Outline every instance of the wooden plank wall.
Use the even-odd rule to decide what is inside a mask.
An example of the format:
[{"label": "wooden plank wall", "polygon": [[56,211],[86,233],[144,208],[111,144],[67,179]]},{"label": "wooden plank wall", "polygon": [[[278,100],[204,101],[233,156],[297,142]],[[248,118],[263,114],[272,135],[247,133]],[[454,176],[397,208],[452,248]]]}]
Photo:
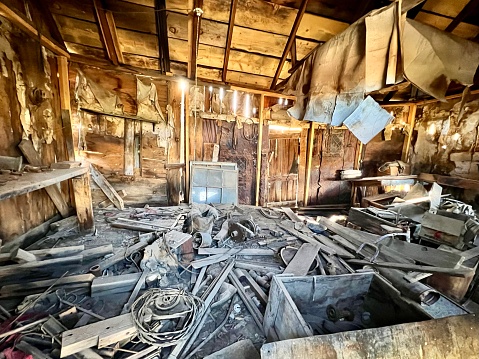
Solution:
[{"label": "wooden plank wall", "polygon": [[[25,35],[10,25],[6,19],[0,17],[0,41],[2,45],[0,52],[2,59],[2,71],[0,83],[0,155],[11,156],[21,156],[17,147],[23,137],[33,140],[44,166],[56,161],[67,160],[65,143],[62,132],[56,61],[55,57],[48,51],[42,53],[37,41]],[[58,212],[44,189],[0,202],[0,238],[6,242],[53,217]],[[30,91],[36,88],[43,90],[47,98],[40,104],[34,105],[28,93],[21,94],[21,80],[25,83],[25,91]],[[65,199],[71,206],[68,184],[64,182],[62,190]],[[21,116],[26,111],[30,111],[30,123],[20,120]],[[25,103],[21,100],[23,96]]]},{"label": "wooden plank wall", "polygon": [[[290,173],[293,163],[298,160],[300,149],[300,143],[299,134],[297,134],[296,138],[270,138],[270,149],[268,158],[272,158],[269,164],[269,172],[268,181],[269,193],[268,202],[280,202],[295,201],[296,197],[297,181],[298,173]],[[296,167],[296,172],[298,172],[298,167]]]},{"label": "wooden plank wall", "polygon": [[[134,176],[124,176],[124,119],[83,113],[83,117],[79,116],[77,103],[72,108],[72,118],[75,147],[86,160],[96,165],[112,184],[117,191],[125,190],[128,195],[124,198],[126,205],[142,205],[148,203],[152,205],[167,205],[167,171],[165,167],[166,163],[174,163],[178,161],[178,153],[176,141],[172,141],[170,160],[165,148],[159,146],[158,135],[153,124],[146,122],[134,121],[134,132],[135,154],[140,152],[135,161]],[[137,80],[135,75],[129,72],[123,72],[98,68],[81,64],[71,63],[69,71],[70,88],[73,97],[75,86],[75,82],[79,70],[100,87],[117,95],[122,103],[124,114],[133,116],[137,115]],[[172,105],[175,118],[179,121],[180,99],[175,97],[168,101],[171,87],[178,87],[177,83],[172,84],[162,80],[150,80],[156,86],[159,104],[165,117],[167,102]],[[94,205],[106,199],[99,189],[93,186],[92,193]],[[174,137],[179,138],[179,126],[175,126]],[[182,96],[176,89],[172,96]]]}]

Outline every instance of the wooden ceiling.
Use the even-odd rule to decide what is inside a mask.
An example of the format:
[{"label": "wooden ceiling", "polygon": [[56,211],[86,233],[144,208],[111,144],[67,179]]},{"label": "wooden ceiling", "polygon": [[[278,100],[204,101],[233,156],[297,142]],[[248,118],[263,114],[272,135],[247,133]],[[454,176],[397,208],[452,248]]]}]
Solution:
[{"label": "wooden ceiling", "polygon": [[[40,0],[48,6],[73,61],[109,61],[116,65],[168,72],[194,78],[195,70],[199,79],[267,89],[280,80],[289,77],[288,70],[317,46],[344,30],[347,26],[371,10],[388,4],[389,0],[259,0]],[[409,11],[408,16],[468,39],[479,41],[479,0],[427,0]],[[197,7],[203,10],[201,18],[193,15],[191,9]],[[198,38],[197,57],[197,70],[194,65],[195,43]]]}]

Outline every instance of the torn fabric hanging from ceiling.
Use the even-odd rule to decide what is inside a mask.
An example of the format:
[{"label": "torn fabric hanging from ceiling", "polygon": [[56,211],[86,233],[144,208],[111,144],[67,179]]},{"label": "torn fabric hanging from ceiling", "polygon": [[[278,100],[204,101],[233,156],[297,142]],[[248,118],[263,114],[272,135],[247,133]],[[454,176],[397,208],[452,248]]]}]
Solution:
[{"label": "torn fabric hanging from ceiling", "polygon": [[115,114],[123,114],[123,105],[118,96],[114,93],[105,89],[87,77],[83,72],[78,69],[75,87],[75,96],[79,104],[83,107],[92,110],[100,111]]},{"label": "torn fabric hanging from ceiling", "polygon": [[[290,77],[285,86],[284,93],[296,95],[297,103],[287,111],[295,119],[319,122],[337,126],[342,125],[359,106],[373,105],[374,100],[363,101],[366,93],[379,90],[402,81],[406,78],[414,85],[426,93],[440,100],[444,100],[447,89],[451,81],[456,81],[466,86],[471,85],[479,63],[479,45],[429,26],[405,18],[399,3],[395,3],[371,12],[315,50]],[[384,128],[378,128],[377,133]],[[349,122],[354,121],[352,117]]]}]

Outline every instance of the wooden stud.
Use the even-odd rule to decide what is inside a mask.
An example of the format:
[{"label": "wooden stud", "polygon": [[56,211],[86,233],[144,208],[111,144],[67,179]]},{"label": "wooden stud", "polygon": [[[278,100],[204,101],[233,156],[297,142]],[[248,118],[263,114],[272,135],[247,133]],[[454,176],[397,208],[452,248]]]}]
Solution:
[{"label": "wooden stud", "polygon": [[134,166],[135,158],[134,153],[135,155],[134,131],[135,125],[134,121],[125,119],[124,122],[124,174],[130,176],[134,176]]},{"label": "wooden stud", "polygon": [[279,78],[280,74],[285,62],[286,62],[287,56],[290,51],[294,41],[303,16],[306,11],[308,0],[302,0],[301,4],[296,17],[287,42],[277,69],[271,84],[271,89],[274,89]]},{"label": "wooden stud", "polygon": [[124,62],[123,56],[120,47],[119,41],[113,16],[111,12],[106,10],[102,0],[92,0],[96,18],[100,29],[100,35],[110,60],[114,65],[123,64]]},{"label": "wooden stud", "polygon": [[413,105],[409,106],[408,121],[407,119],[408,131],[406,137],[404,141],[401,158],[402,161],[407,163],[408,162],[410,149],[415,123],[416,114],[417,110],[417,106],[415,105]]},{"label": "wooden stud", "polygon": [[41,44],[56,54],[62,56],[69,58],[69,54],[66,48],[65,48],[60,44],[56,41],[38,31],[34,23],[31,21],[23,14],[17,11],[11,0],[0,0],[0,15],[6,18],[10,21],[15,25],[32,37],[39,40]]},{"label": "wooden stud", "polygon": [[229,58],[231,47],[232,38],[236,11],[238,0],[232,0],[231,3],[230,9],[228,29],[227,36],[226,45],[223,64],[222,79],[223,82],[226,82]]},{"label": "wooden stud", "polygon": [[91,194],[90,179],[88,173],[86,174],[72,179],[75,202],[80,232],[85,233],[89,233],[95,230],[93,210]]},{"label": "wooden stud", "polygon": [[452,21],[447,27],[445,30],[447,32],[452,32],[469,14],[473,14],[479,6],[479,0],[470,0],[461,11]]},{"label": "wooden stud", "polygon": [[[70,216],[70,210],[66,202],[63,197],[59,188],[55,185],[51,185],[44,188],[60,213],[64,219]],[[30,164],[34,166],[38,166],[42,165],[41,160],[39,154],[35,150],[31,141],[24,139],[18,146],[22,153]]]},{"label": "wooden stud", "polygon": [[314,142],[314,135],[315,133],[314,122],[310,122],[310,128],[308,133],[307,152],[307,158],[306,165],[305,178],[303,198],[303,206],[308,206],[309,192],[310,182],[312,163],[312,158]]},{"label": "wooden stud", "polygon": [[184,137],[183,141],[184,145],[184,150],[185,172],[185,200],[190,201],[189,195],[190,181],[190,125],[189,106],[189,91],[185,91],[184,101],[186,105],[185,112],[185,117],[184,132],[179,136],[183,135]]},{"label": "wooden stud", "polygon": [[259,115],[258,134],[257,152],[256,175],[255,200],[255,205],[259,207],[260,199],[260,192],[261,178],[262,156],[262,146],[263,138],[264,116],[264,94],[261,94],[260,101]]},{"label": "wooden stud", "polygon": [[68,161],[74,161],[75,159],[74,144],[73,139],[71,119],[70,94],[69,84],[68,63],[68,59],[62,56],[57,58],[57,63],[59,83],[59,93],[60,102],[62,125],[62,131],[65,141],[67,151]]},{"label": "wooden stud", "polygon": [[166,0],[155,0],[155,19],[159,52],[159,70],[164,74],[170,71],[170,61],[168,39],[167,14],[165,10],[166,10]]}]

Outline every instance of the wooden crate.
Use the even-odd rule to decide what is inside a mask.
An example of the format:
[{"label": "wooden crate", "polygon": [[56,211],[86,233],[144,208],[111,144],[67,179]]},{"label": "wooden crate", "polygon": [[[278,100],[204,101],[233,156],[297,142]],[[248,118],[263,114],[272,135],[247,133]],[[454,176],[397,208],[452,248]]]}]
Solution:
[{"label": "wooden crate", "polygon": [[327,276],[313,276],[297,277],[277,276],[273,278],[269,296],[269,300],[264,318],[264,331],[269,340],[283,340],[313,336],[317,333],[308,322],[313,317],[319,320],[327,320],[326,307],[331,304],[341,308],[348,307],[357,315],[365,311],[370,313],[371,323],[364,327],[371,328],[408,322],[426,320],[432,318],[421,307],[405,300],[390,284],[382,280],[374,273],[348,274],[347,275]]}]

